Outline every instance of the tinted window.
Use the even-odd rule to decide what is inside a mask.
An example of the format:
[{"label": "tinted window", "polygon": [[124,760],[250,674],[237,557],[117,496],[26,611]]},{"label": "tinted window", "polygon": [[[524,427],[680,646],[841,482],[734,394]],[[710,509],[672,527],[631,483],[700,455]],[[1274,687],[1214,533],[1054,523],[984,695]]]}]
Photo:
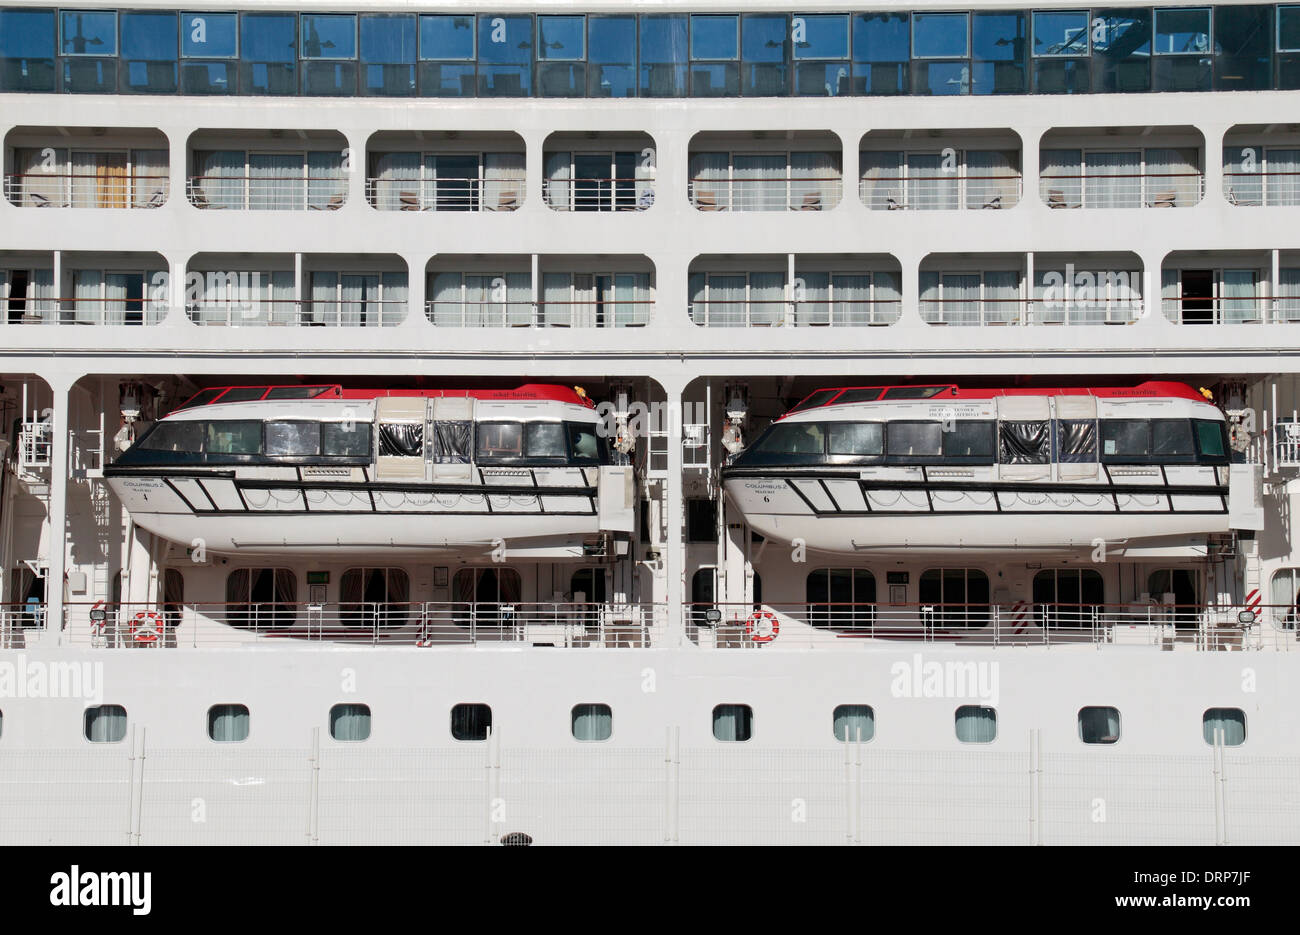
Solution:
[{"label": "tinted window", "polygon": [[1113,707],[1083,707],[1078,713],[1078,728],[1080,739],[1086,744],[1115,744],[1120,736],[1120,719],[1118,710]]},{"label": "tinted window", "polygon": [[770,428],[755,445],[755,449],[761,452],[773,454],[802,454],[819,455],[824,452],[825,425],[821,423],[778,423]]},{"label": "tinted window", "polygon": [[176,60],[177,56],[177,16],[172,13],[144,13],[134,12],[122,14],[122,54],[124,58],[148,61]]},{"label": "tinted window", "polygon": [[1178,10],[1164,10],[1156,9],[1155,13],[1157,54],[1179,54],[1209,52],[1210,14],[1209,9]]},{"label": "tinted window", "polygon": [[477,449],[478,459],[515,458],[521,457],[523,453],[522,441],[523,429],[522,424],[517,422],[485,422],[479,424],[477,428],[478,445]]},{"label": "tinted window", "polygon": [[365,15],[360,20],[360,49],[362,62],[376,64],[401,64],[413,62],[416,56],[416,22],[414,16],[396,15]]},{"label": "tinted window", "polygon": [[849,49],[848,15],[844,14],[796,15],[792,21],[793,54],[795,59],[847,59]]},{"label": "tinted window", "polygon": [[915,13],[912,17],[913,39],[913,55],[918,58],[960,58],[968,55],[968,13]]},{"label": "tinted window", "polygon": [[874,13],[858,15],[854,20],[853,55],[855,61],[867,63],[883,63],[906,62],[910,56],[910,30],[908,13]]},{"label": "tinted window", "polygon": [[254,14],[244,13],[241,20],[241,58],[246,62],[292,63],[296,61],[296,41],[297,17],[293,14]]},{"label": "tinted window", "polygon": [[1278,51],[1300,51],[1300,6],[1278,7]]},{"label": "tinted window", "polygon": [[478,26],[479,35],[478,58],[481,63],[530,63],[532,56],[532,18],[528,16],[485,16],[479,17]]},{"label": "tinted window", "polygon": [[529,458],[565,458],[567,440],[563,423],[529,422],[526,426],[526,451]]},{"label": "tinted window", "polygon": [[1105,457],[1133,457],[1150,455],[1150,423],[1146,420],[1103,420],[1101,424],[1102,452]]},{"label": "tinted window", "polygon": [[265,453],[270,456],[317,456],[320,452],[320,423],[312,422],[266,422],[265,427]]},{"label": "tinted window", "polygon": [[888,427],[887,436],[888,454],[893,457],[924,457],[939,456],[942,452],[942,422],[891,422]]},{"label": "tinted window", "polygon": [[472,60],[474,56],[474,16],[422,15],[420,19],[420,58],[427,60]]},{"label": "tinted window", "polygon": [[261,452],[262,436],[262,422],[253,420],[223,421],[205,423],[206,428],[205,451],[209,454],[252,455]]},{"label": "tinted window", "polygon": [[372,449],[371,440],[371,427],[368,423],[321,423],[321,450],[323,455],[345,457],[369,457]]},{"label": "tinted window", "polygon": [[840,396],[835,399],[835,403],[838,404],[874,401],[880,398],[881,392],[880,388],[867,388],[865,389],[853,389],[845,390]]},{"label": "tinted window", "polygon": [[990,421],[959,421],[951,424],[950,430],[943,432],[943,452],[946,457],[966,459],[978,459],[992,461],[994,449],[993,442],[993,431],[994,423]]},{"label": "tinted window", "polygon": [[159,422],[139,443],[139,449],[153,451],[198,453],[202,451],[205,423],[194,421]]},{"label": "tinted window", "polygon": [[238,51],[237,28],[237,15],[233,13],[182,14],[182,51],[185,56],[201,58],[234,58]]},{"label": "tinted window", "polygon": [[1224,443],[1224,432],[1223,423],[1205,420],[1194,420],[1199,455],[1208,459],[1222,459],[1226,457],[1226,451]]},{"label": "tinted window", "polygon": [[267,393],[267,387],[263,386],[261,387],[238,387],[228,390],[221,398],[221,403],[228,403],[259,400]]},{"label": "tinted window", "polygon": [[0,10],[0,56],[19,58],[52,58],[55,53],[54,26],[54,11],[34,11]]},{"label": "tinted window", "polygon": [[1087,55],[1089,50],[1089,12],[1085,10],[1072,12],[1034,12],[1033,17],[1033,55],[1038,56],[1060,56]]},{"label": "tinted window", "polygon": [[692,59],[713,60],[726,60],[738,58],[738,17],[734,15],[691,15],[690,20],[690,49]]},{"label": "tinted window", "polygon": [[898,399],[925,399],[932,398],[943,392],[946,387],[893,387],[884,392],[883,399],[889,400]]},{"label": "tinted window", "polygon": [[117,54],[117,33],[116,12],[62,12],[62,54],[67,55],[113,56]]},{"label": "tinted window", "polygon": [[602,447],[595,431],[595,426],[583,424],[569,423],[568,427],[569,458],[572,463],[600,463]]},{"label": "tinted window", "polygon": [[555,60],[583,60],[585,51],[584,35],[585,31],[585,18],[579,15],[557,16],[538,16],[538,59]]},{"label": "tinted window", "polygon": [[1164,420],[1158,419],[1152,421],[1152,454],[1158,458],[1189,458],[1195,454],[1191,423],[1186,420]]},{"label": "tinted window", "polygon": [[745,742],[752,738],[753,711],[749,705],[739,704],[724,704],[716,706],[713,710],[713,734],[716,740],[727,742]]},{"label": "tinted window", "polygon": [[301,18],[302,54],[303,58],[351,59],[356,57],[356,17],[349,14],[312,14],[304,13]]},{"label": "tinted window", "polygon": [[806,398],[790,410],[791,412],[804,409],[817,407],[826,403],[839,391],[832,389],[828,390],[820,390],[811,394]]},{"label": "tinted window", "polygon": [[487,704],[469,704],[463,703],[453,706],[451,713],[451,732],[454,739],[460,741],[481,741],[486,740],[492,725],[492,710]]},{"label": "tinted window", "polygon": [[829,440],[829,454],[834,455],[848,455],[859,456],[880,455],[883,451],[884,429],[882,423],[860,422],[832,422],[828,424]]}]

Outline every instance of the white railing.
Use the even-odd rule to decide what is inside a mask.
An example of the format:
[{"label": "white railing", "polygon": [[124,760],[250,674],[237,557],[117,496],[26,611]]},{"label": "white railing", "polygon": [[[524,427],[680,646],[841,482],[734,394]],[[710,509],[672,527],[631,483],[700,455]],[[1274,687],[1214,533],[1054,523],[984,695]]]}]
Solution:
[{"label": "white railing", "polygon": [[921,299],[920,304],[921,319],[932,325],[973,326],[990,325],[1066,325],[1133,324],[1143,315],[1143,305],[1140,299],[1114,299],[1080,302],[1015,298],[999,299],[986,298],[982,299]]},{"label": "white railing", "polygon": [[332,176],[301,176],[290,178],[276,178],[241,176],[207,176],[188,178],[187,192],[190,203],[201,210],[337,210],[346,203],[346,178]]},{"label": "white railing", "polygon": [[240,301],[209,301],[190,304],[186,312],[191,321],[199,326],[340,327],[388,327],[400,324],[405,320],[408,308],[406,300],[287,300],[262,300],[252,303]]},{"label": "white railing", "polygon": [[1007,173],[995,175],[974,175],[946,177],[894,175],[861,178],[859,182],[859,197],[870,210],[993,210],[1008,209],[1017,205],[1021,197],[1022,177],[1018,174]]},{"label": "white railing", "polygon": [[1286,467],[1291,468],[1300,467],[1300,423],[1294,414],[1289,417],[1280,418],[1273,424],[1272,443],[1272,462],[1275,467]]},{"label": "white railing", "polygon": [[689,312],[693,324],[704,327],[752,327],[885,326],[897,321],[901,313],[901,303],[899,299],[855,300],[789,300],[695,300],[690,303]]},{"label": "white railing", "polygon": [[543,179],[543,194],[545,202],[552,210],[569,212],[614,211],[637,211],[646,210],[654,204],[653,181],[648,179],[602,178],[549,179]]},{"label": "white railing", "polygon": [[796,178],[788,177],[773,179],[713,179],[691,178],[688,183],[688,195],[691,205],[700,211],[816,211],[829,210],[839,203],[842,193],[842,178],[838,176]]},{"label": "white railing", "polygon": [[[0,313],[0,322],[12,325],[64,325],[135,326],[160,324],[167,314],[166,305],[153,299],[97,298],[89,299],[67,298],[45,298],[41,299],[26,299],[22,315],[17,317]],[[146,282],[146,292],[150,288]]]},{"label": "white railing", "polygon": [[170,180],[167,174],[146,174],[100,175],[96,173],[39,173],[9,174],[4,177],[4,194],[10,203],[20,207],[43,207],[101,209],[156,208],[166,203],[169,193]]},{"label": "white railing", "polygon": [[33,469],[48,468],[51,464],[52,455],[53,427],[51,422],[31,421],[24,421],[21,426],[19,437],[19,466],[23,469]]},{"label": "white railing", "polygon": [[1230,172],[1224,171],[1223,193],[1226,200],[1233,206],[1300,206],[1300,172]]},{"label": "white railing", "polygon": [[1166,319],[1177,324],[1275,324],[1300,323],[1300,295],[1229,297],[1212,297],[1180,295],[1162,297],[1162,306]]},{"label": "white railing", "polygon": [[366,195],[371,206],[378,210],[415,212],[424,211],[475,212],[486,211],[514,211],[520,206],[523,194],[524,179],[470,179],[412,180],[366,178]]},{"label": "white railing", "polygon": [[1057,209],[1084,208],[1168,208],[1191,207],[1200,202],[1204,191],[1204,177],[1198,172],[1161,173],[1147,172],[1128,174],[1087,173],[1045,173],[1040,175],[1040,196],[1047,207]]},{"label": "white railing", "polygon": [[488,301],[430,301],[426,303],[426,317],[436,327],[504,328],[513,327],[642,327],[649,322],[654,303],[653,299],[618,300],[601,301],[558,301],[534,302],[525,300],[500,302]]}]

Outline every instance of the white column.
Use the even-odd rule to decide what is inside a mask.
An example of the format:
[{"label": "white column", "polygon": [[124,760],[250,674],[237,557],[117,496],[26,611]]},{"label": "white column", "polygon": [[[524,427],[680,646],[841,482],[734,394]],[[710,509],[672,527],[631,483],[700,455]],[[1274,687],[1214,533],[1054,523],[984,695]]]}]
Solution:
[{"label": "white column", "polygon": [[46,636],[51,641],[57,641],[64,625],[64,583],[67,564],[67,493],[69,469],[70,389],[76,379],[63,375],[46,379],[51,389],[51,439],[52,443],[48,511],[49,534],[47,538],[49,554],[45,558],[47,567],[45,585],[46,613]]},{"label": "white column", "polygon": [[63,270],[63,258],[62,251],[54,250],[52,260],[52,282],[54,293],[54,304],[53,321],[60,324],[63,320],[64,298],[67,294],[64,283]]},{"label": "white column", "polygon": [[1280,292],[1280,251],[1274,248],[1271,252],[1271,265],[1270,280],[1267,293],[1270,297],[1269,301],[1265,303],[1266,307],[1260,310],[1264,313],[1264,321],[1273,322],[1278,320],[1278,296]]},{"label": "white column", "polygon": [[1026,300],[1022,306],[1022,322],[1027,325],[1033,320],[1034,302],[1033,304],[1035,279],[1035,254],[1031,251],[1026,254],[1024,297]]},{"label": "white column", "polygon": [[168,307],[161,323],[170,326],[184,326],[190,322],[186,313],[187,257],[180,254],[163,253],[167,263],[169,279],[168,288]]},{"label": "white column", "polygon": [[426,272],[428,257],[423,255],[418,256],[402,255],[407,267],[408,283],[408,313],[401,327],[428,328],[429,324],[426,311],[427,297],[427,277]]},{"label": "white column", "polygon": [[1021,201],[1031,201],[1038,210],[1048,210],[1039,196],[1040,146],[1041,137],[1047,128],[1034,126],[1015,128],[1021,139],[1021,174],[1022,178]]},{"label": "white column", "polygon": [[664,487],[665,535],[662,552],[665,576],[665,600],[667,605],[665,645],[672,646],[685,642],[683,602],[685,598],[685,573],[683,533],[684,504],[682,438],[682,409],[685,380],[679,377],[658,380],[665,392],[665,411],[667,438],[667,476]]},{"label": "white column", "polygon": [[299,253],[294,253],[294,281],[293,304],[295,324],[302,324],[306,317],[305,313],[307,309],[303,306],[304,294],[304,272],[303,255]]},{"label": "white column", "polygon": [[366,135],[359,133],[346,135],[347,150],[344,154],[347,199],[340,210],[349,211],[369,210],[365,197],[367,168]]},{"label": "white column", "polygon": [[842,193],[840,207],[848,203],[850,211],[862,211],[866,210],[859,196],[859,150],[861,135],[860,133],[847,140],[841,133],[840,138],[842,150]]},{"label": "white column", "polygon": [[900,317],[897,325],[905,326],[924,327],[919,308],[919,265],[925,254],[904,250],[895,250],[894,255],[900,264],[901,279],[900,286]]}]

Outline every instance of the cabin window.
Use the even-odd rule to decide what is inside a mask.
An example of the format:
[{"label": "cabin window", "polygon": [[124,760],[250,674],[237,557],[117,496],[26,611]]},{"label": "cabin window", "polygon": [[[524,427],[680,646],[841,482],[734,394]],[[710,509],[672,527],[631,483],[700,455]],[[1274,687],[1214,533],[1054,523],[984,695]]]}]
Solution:
[{"label": "cabin window", "polygon": [[564,424],[557,422],[530,422],[525,425],[526,451],[529,458],[562,458],[566,457],[567,442]]},{"label": "cabin window", "polygon": [[523,425],[517,422],[486,422],[478,424],[478,441],[477,452],[478,460],[513,459],[523,456]]},{"label": "cabin window", "polygon": [[405,624],[409,614],[410,587],[408,574],[402,568],[353,568],[344,572],[340,580],[340,619],[345,625],[363,627],[391,627]]},{"label": "cabin window", "polygon": [[1078,713],[1078,732],[1083,743],[1109,745],[1117,742],[1121,734],[1120,714],[1115,707],[1082,707]]},{"label": "cabin window", "polygon": [[1092,624],[1094,611],[1104,603],[1104,582],[1100,573],[1093,569],[1079,568],[1060,568],[1039,570],[1033,580],[1033,599],[1041,625],[1049,627],[1086,627]]},{"label": "cabin window", "polygon": [[829,390],[820,390],[808,396],[808,397],[791,408],[791,412],[822,406],[836,396],[837,390],[831,389]]},{"label": "cabin window", "polygon": [[596,433],[596,426],[587,424],[573,423],[568,423],[569,462],[576,464],[597,464],[602,463],[602,447]]},{"label": "cabin window", "polygon": [[296,617],[296,575],[290,569],[258,568],[235,569],[228,575],[226,587],[227,621],[230,625],[255,629],[291,626]]},{"label": "cabin window", "polygon": [[[1148,591],[1151,600],[1163,604],[1171,603],[1173,607],[1172,619],[1177,627],[1195,627],[1198,623],[1200,607],[1199,594],[1199,578],[1196,570],[1188,568],[1166,568],[1153,571],[1148,576]],[[1170,595],[1171,599],[1166,601],[1166,595]]]},{"label": "cabin window", "polygon": [[752,739],[753,714],[751,706],[742,704],[721,704],[714,707],[712,714],[713,735],[716,740],[727,742],[744,742]]},{"label": "cabin window", "polygon": [[1240,708],[1210,708],[1203,713],[1203,736],[1206,743],[1212,745],[1216,744],[1216,734],[1222,733],[1222,743],[1226,746],[1238,746],[1244,744],[1246,737],[1246,713]]},{"label": "cabin window", "polygon": [[453,706],[450,719],[450,729],[454,740],[461,741],[484,741],[488,739],[492,725],[492,710],[489,705],[480,703],[461,703]]},{"label": "cabin window", "polygon": [[923,605],[922,614],[925,622],[937,627],[960,626],[983,626],[988,622],[990,593],[989,579],[983,571],[977,569],[950,568],[924,570],[919,581],[919,601]]},{"label": "cabin window", "polygon": [[368,458],[372,455],[371,428],[370,423],[349,422],[326,422],[320,424],[321,453],[328,457]]},{"label": "cabin window", "polygon": [[943,453],[945,459],[957,460],[970,463],[992,463],[994,455],[994,423],[990,421],[957,421],[949,424],[948,430],[942,433]]},{"label": "cabin window", "polygon": [[913,399],[928,399],[936,396],[948,388],[940,386],[931,386],[929,387],[895,387],[887,389],[884,393],[882,398],[886,400]]},{"label": "cabin window", "polygon": [[442,420],[432,423],[433,437],[433,456],[435,463],[470,464],[471,457],[473,422],[461,420],[451,421]]},{"label": "cabin window", "polygon": [[1195,456],[1195,450],[1191,425],[1189,421],[1180,419],[1176,420],[1158,419],[1152,421],[1152,454],[1162,460],[1188,460]]},{"label": "cabin window", "polygon": [[320,455],[321,445],[321,425],[317,422],[266,422],[265,427],[265,453],[269,456],[304,457],[314,457]]},{"label": "cabin window", "polygon": [[92,743],[119,743],[126,737],[127,723],[127,712],[123,706],[112,704],[105,704],[86,708],[83,717],[83,730],[85,738]]},{"label": "cabin window", "polygon": [[238,455],[255,455],[261,453],[262,437],[262,422],[254,420],[226,421],[205,422],[205,451],[209,454]]},{"label": "cabin window", "polygon": [[818,569],[809,573],[806,580],[806,598],[808,605],[809,623],[814,626],[841,629],[868,628],[874,623],[877,594],[875,576],[867,569],[847,569]]},{"label": "cabin window", "polygon": [[1057,421],[1057,461],[1064,463],[1091,463],[1097,461],[1097,428],[1095,420],[1067,420]]},{"label": "cabin window", "polygon": [[1275,616],[1274,624],[1286,629],[1296,629],[1300,614],[1300,568],[1281,568],[1271,578],[1269,603],[1273,605],[1272,612]]},{"label": "cabin window", "polygon": [[888,454],[893,458],[937,457],[941,455],[943,450],[943,424],[939,422],[915,422],[899,421],[889,423],[887,438]]},{"label": "cabin window", "polygon": [[612,709],[607,704],[580,704],[574,706],[571,712],[571,727],[572,735],[576,740],[586,742],[597,742],[609,740],[612,735]]},{"label": "cabin window", "polygon": [[1107,461],[1149,461],[1157,463],[1184,463],[1194,461],[1197,452],[1191,421],[1183,419],[1156,419],[1152,420],[1103,420],[1101,424],[1103,455]]},{"label": "cabin window", "polygon": [[829,434],[829,451],[830,455],[855,456],[877,456],[883,454],[884,438],[884,428],[882,423],[864,422],[829,422],[828,426]]},{"label": "cabin window", "polygon": [[870,705],[860,704],[844,704],[835,707],[833,713],[833,732],[836,739],[842,742],[869,742],[874,736],[874,710]]},{"label": "cabin window", "polygon": [[218,704],[209,708],[207,716],[207,727],[209,739],[215,742],[243,742],[249,738],[249,709],[243,704]]},{"label": "cabin window", "polygon": [[371,709],[366,704],[337,704],[331,707],[329,714],[329,723],[330,735],[334,740],[342,742],[362,742],[369,738],[371,731]]},{"label": "cabin window", "polygon": [[379,428],[379,456],[414,457],[422,457],[424,452],[424,423],[416,422],[414,423],[380,423]]},{"label": "cabin window", "polygon": [[957,708],[955,714],[955,730],[958,741],[965,743],[991,743],[996,739],[997,727],[996,709],[987,706],[965,705]]},{"label": "cabin window", "polygon": [[879,388],[859,388],[846,390],[835,399],[836,405],[845,404],[875,401],[880,398],[882,390]]},{"label": "cabin window", "polygon": [[453,619],[456,625],[486,627],[511,626],[516,622],[516,607],[522,596],[521,576],[515,569],[504,567],[481,567],[477,568],[463,568],[457,571],[452,580],[453,599],[456,603],[453,609]]},{"label": "cabin window", "polygon": [[999,462],[1005,464],[1049,464],[1051,460],[1051,442],[1050,421],[1004,421],[999,424]]}]

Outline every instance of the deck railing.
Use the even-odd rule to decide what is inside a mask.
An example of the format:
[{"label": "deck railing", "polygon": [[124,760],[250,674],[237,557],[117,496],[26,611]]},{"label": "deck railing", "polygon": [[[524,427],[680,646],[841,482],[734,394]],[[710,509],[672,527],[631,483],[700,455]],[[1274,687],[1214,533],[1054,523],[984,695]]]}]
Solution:
[{"label": "deck railing", "polygon": [[556,301],[509,300],[505,301],[427,301],[426,316],[435,327],[482,328],[569,327],[642,327],[649,323],[655,300],[647,299]]},{"label": "deck railing", "polygon": [[688,197],[691,205],[699,211],[820,211],[833,209],[841,200],[843,181],[839,175],[818,177],[793,177],[754,179],[715,179],[693,178],[688,181]]},{"label": "deck railing", "polygon": [[893,175],[864,177],[859,180],[859,198],[871,210],[998,210],[1011,208],[1019,204],[1022,188],[1022,176],[1016,173],[990,175],[938,176]]},{"label": "deck railing", "polygon": [[1179,208],[1193,207],[1202,199],[1204,191],[1204,177],[1198,172],[1159,173],[1153,172],[1123,174],[1046,172],[1040,175],[1040,198],[1051,209],[1082,208],[1086,209]]},{"label": "deck railing", "polygon": [[170,181],[168,174],[144,173],[105,175],[93,172],[74,173],[38,172],[4,175],[4,195],[10,203],[19,207],[36,207],[102,209],[155,208],[167,203]]},{"label": "deck railing", "polygon": [[384,179],[371,177],[366,179],[366,198],[375,210],[413,212],[430,211],[459,212],[514,211],[519,207],[523,197],[524,179],[408,179]]},{"label": "deck railing", "polygon": [[1230,205],[1251,207],[1262,206],[1300,206],[1300,172],[1292,171],[1245,172],[1225,172],[1223,182],[1223,195]]},{"label": "deck railing", "polygon": [[187,182],[187,193],[190,203],[201,210],[337,210],[346,203],[347,181],[339,176],[260,177],[236,175],[190,177]]},{"label": "deck railing", "polygon": [[697,299],[690,302],[689,313],[693,323],[703,327],[757,327],[882,326],[898,321],[901,311],[900,299],[851,300],[845,299],[788,301],[780,299],[766,300]]},{"label": "deck railing", "polygon": [[586,177],[569,179],[543,179],[543,196],[547,206],[553,210],[565,212],[643,211],[654,205],[653,179]]},{"label": "deck railing", "polygon": [[403,300],[360,299],[356,300],[279,300],[266,299],[251,302],[237,300],[198,302],[187,307],[187,314],[191,321],[202,326],[339,327],[370,327],[399,325],[407,316],[407,302]]},{"label": "deck railing", "polygon": [[1175,324],[1194,325],[1251,324],[1283,324],[1300,323],[1300,294],[1282,295],[1255,295],[1239,297],[1210,297],[1186,295],[1166,296],[1162,298],[1162,308],[1166,318]]}]

